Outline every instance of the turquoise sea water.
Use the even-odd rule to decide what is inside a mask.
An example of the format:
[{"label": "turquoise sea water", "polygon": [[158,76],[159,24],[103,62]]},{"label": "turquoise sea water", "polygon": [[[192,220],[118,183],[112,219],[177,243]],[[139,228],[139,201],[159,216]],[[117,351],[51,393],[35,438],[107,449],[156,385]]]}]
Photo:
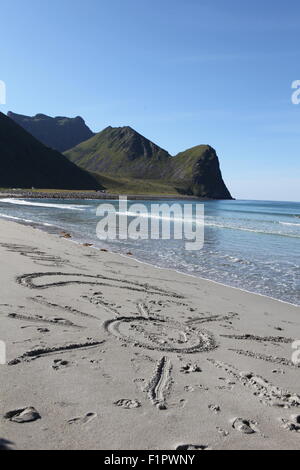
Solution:
[{"label": "turquoise sea water", "polygon": [[[49,199],[21,200],[5,199],[0,201],[0,217],[27,223],[40,224],[50,230],[57,228],[72,232],[78,241],[89,241],[100,247],[105,247],[121,253],[132,252],[135,258],[162,267],[166,267],[236,287],[300,305],[300,203],[292,202],[248,201],[205,201],[205,240],[204,249],[197,251],[186,251],[184,240],[117,240],[109,242],[99,241],[96,236],[96,226],[100,219],[96,215],[96,209],[101,201],[89,200],[55,200]],[[134,203],[140,202],[149,207],[152,201],[134,201]],[[117,206],[119,201],[102,201]],[[167,201],[173,203],[186,204],[188,201]],[[156,205],[166,201],[155,201]]]}]

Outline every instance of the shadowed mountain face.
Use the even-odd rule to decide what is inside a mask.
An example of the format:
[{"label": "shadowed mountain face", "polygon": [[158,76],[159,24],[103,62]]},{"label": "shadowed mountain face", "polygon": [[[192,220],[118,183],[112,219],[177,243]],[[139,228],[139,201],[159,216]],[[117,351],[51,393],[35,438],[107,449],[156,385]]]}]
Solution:
[{"label": "shadowed mountain face", "polygon": [[0,187],[7,188],[29,188],[33,187],[37,188],[62,189],[78,189],[82,190],[97,189],[101,187],[91,175],[71,162],[62,154],[45,146],[8,117],[0,112]]},{"label": "shadowed mountain face", "polygon": [[218,157],[214,149],[207,145],[201,145],[185,151],[173,157],[167,152],[129,127],[113,128],[109,127],[65,153],[70,160],[86,170],[116,178],[130,178],[143,180],[147,186],[147,180],[171,183],[179,193],[217,199],[231,199],[231,196],[222,178]]},{"label": "shadowed mountain face", "polygon": [[198,197],[205,197],[215,199],[233,199],[223,180],[220,168],[219,160],[215,150],[211,147],[207,145],[200,145],[187,150],[172,158],[172,166],[173,168],[172,179],[177,182],[181,182],[187,194],[191,194]]},{"label": "shadowed mountain face", "polygon": [[58,151],[63,152],[94,136],[94,134],[86,125],[84,121],[81,117],[72,118],[62,117],[57,117],[53,118],[42,114],[37,114],[36,116],[32,117],[21,115],[10,112],[7,115],[12,119],[45,145]]}]

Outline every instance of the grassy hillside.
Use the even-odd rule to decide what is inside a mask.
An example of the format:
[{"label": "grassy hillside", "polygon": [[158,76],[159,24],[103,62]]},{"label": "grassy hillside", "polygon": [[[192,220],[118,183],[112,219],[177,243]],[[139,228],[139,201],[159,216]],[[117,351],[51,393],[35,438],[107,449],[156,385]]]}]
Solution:
[{"label": "grassy hillside", "polygon": [[90,173],[103,185],[108,193],[115,194],[122,194],[133,195],[137,194],[142,195],[151,195],[178,196],[186,193],[184,185],[180,184],[176,185],[176,184],[159,180],[146,180],[130,178],[113,177],[99,173],[94,173]]},{"label": "grassy hillside", "polygon": [[72,161],[83,168],[96,172],[121,177],[159,179],[164,168],[170,157],[168,153],[129,127],[114,128],[108,127],[87,141],[80,144],[64,154]]},{"label": "grassy hillside", "polygon": [[169,153],[147,139],[129,127],[114,128],[108,127],[93,137],[64,153],[68,158],[79,166],[98,175],[98,179],[109,191],[114,187],[131,194],[138,190],[140,193],[153,193],[188,194],[207,198],[230,199],[231,196],[223,181],[220,169],[218,156],[213,148],[207,145],[200,145],[192,148],[173,157]]}]

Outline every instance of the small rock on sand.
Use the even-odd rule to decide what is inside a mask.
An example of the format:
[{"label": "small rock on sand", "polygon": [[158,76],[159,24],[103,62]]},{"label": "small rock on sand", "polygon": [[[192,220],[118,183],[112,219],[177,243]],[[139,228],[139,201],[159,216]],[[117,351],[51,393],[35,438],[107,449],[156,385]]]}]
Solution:
[{"label": "small rock on sand", "polygon": [[285,419],[281,419],[282,424],[284,429],[291,431],[300,432],[300,415],[297,415],[295,414],[290,416],[290,420]]},{"label": "small rock on sand", "polygon": [[28,408],[19,409],[7,412],[4,417],[4,418],[17,423],[26,423],[35,421],[39,419],[41,419],[41,417],[37,410],[33,407],[26,407]]},{"label": "small rock on sand", "polygon": [[71,234],[66,232],[61,232],[60,236],[62,237],[60,238],[64,238],[68,239],[72,238]]},{"label": "small rock on sand", "polygon": [[190,451],[195,450],[200,451],[207,450],[211,450],[211,448],[207,445],[196,445],[188,444],[185,444],[177,446],[176,450],[183,451]]},{"label": "small rock on sand", "polygon": [[236,418],[233,422],[232,427],[238,431],[245,434],[252,434],[256,432],[256,431],[253,427],[253,423],[249,420],[241,418]]},{"label": "small rock on sand", "polygon": [[296,424],[300,424],[300,415],[294,414],[295,415],[291,415],[291,421],[295,423]]}]

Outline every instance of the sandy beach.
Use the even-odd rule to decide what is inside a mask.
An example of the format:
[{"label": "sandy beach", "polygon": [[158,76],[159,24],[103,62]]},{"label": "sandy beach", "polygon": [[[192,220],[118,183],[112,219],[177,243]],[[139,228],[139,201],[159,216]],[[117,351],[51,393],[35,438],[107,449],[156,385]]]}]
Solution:
[{"label": "sandy beach", "polygon": [[300,339],[300,308],[289,304],[164,269],[155,268],[124,256],[73,243],[68,240],[32,227],[0,220],[1,341],[6,343],[7,363],[0,366],[1,386],[0,415],[0,447],[15,449],[156,449],[173,450],[178,448],[207,449],[300,449],[300,370],[292,360],[292,342]]}]

